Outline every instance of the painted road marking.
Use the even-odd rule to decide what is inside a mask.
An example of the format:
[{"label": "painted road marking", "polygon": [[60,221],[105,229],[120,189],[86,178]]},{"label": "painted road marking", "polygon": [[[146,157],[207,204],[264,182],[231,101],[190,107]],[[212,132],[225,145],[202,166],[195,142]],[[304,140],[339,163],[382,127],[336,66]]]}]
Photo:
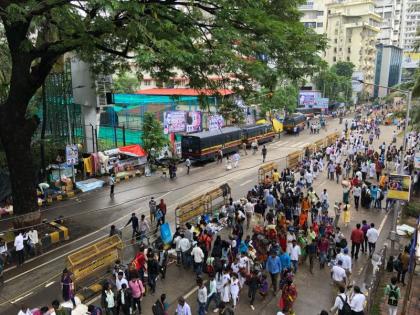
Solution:
[{"label": "painted road marking", "polygon": [[250,183],[254,181],[251,179],[249,180],[248,180],[244,182],[241,184],[239,185],[241,186],[248,185],[246,184]]},{"label": "painted road marking", "polygon": [[379,227],[378,232],[380,234],[388,217],[388,213],[389,214],[388,212],[383,219]]},{"label": "painted road marking", "polygon": [[304,142],[298,142],[289,146],[295,148],[301,146],[303,143]]},{"label": "painted road marking", "polygon": [[45,289],[46,288],[50,286],[56,282],[54,281],[50,282],[45,285]]},{"label": "painted road marking", "polygon": [[23,299],[31,295],[32,293],[33,295],[33,291],[30,292],[10,302],[12,304],[14,304]]},{"label": "painted road marking", "polygon": [[[4,281],[4,283],[8,283],[22,276],[40,268],[66,256],[79,250],[82,248],[94,243],[105,237],[101,236],[97,238],[74,249],[70,251],[55,257],[46,262],[39,265]],[[112,225],[116,225],[116,223],[127,219],[132,214],[130,213],[112,222],[98,230],[92,232],[71,242],[64,244],[67,246],[73,243],[80,241],[93,235],[103,230],[108,229]],[[158,199],[162,198],[172,192],[172,190],[156,198]],[[49,254],[59,249],[64,247],[64,245],[46,253],[45,255]],[[33,260],[43,256],[41,255],[33,258]],[[16,267],[12,267],[9,270],[17,268]],[[142,210],[139,208],[134,211]],[[144,199],[148,197],[143,197],[140,199]]]}]

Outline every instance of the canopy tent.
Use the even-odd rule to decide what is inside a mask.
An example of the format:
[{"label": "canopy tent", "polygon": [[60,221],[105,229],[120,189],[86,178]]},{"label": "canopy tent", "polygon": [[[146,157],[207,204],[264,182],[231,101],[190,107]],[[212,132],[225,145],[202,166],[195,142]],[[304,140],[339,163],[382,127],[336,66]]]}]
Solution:
[{"label": "canopy tent", "polygon": [[146,151],[139,145],[137,144],[133,145],[132,145],[121,147],[118,150],[122,153],[129,156],[138,157],[143,157],[147,155]]}]

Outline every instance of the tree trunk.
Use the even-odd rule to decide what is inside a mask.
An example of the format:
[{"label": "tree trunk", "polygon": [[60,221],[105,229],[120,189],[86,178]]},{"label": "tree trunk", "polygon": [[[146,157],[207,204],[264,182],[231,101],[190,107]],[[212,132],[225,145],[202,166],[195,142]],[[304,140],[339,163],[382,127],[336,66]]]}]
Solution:
[{"label": "tree trunk", "polygon": [[[11,113],[6,111],[0,116],[0,136],[6,154],[12,190],[14,215],[21,215],[33,212],[38,210],[36,189],[37,181],[37,172],[33,163],[33,158],[31,148],[31,141],[36,125],[35,120],[26,118],[20,119]],[[28,219],[33,223],[34,218],[32,214]],[[22,221],[19,225],[25,224]]]}]

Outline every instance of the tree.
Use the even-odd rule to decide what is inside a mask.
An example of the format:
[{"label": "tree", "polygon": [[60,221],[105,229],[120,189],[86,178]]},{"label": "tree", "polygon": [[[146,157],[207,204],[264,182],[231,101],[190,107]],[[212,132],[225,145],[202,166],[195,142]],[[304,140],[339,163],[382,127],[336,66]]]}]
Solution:
[{"label": "tree", "polygon": [[351,77],[343,76],[339,75],[336,71],[340,73],[346,73],[347,66],[341,66],[337,67],[333,66],[329,69],[327,69],[319,73],[314,77],[314,81],[317,88],[319,90],[323,93],[324,97],[329,98],[329,102],[332,103],[350,102],[352,93]]},{"label": "tree", "polygon": [[146,151],[150,153],[152,148],[156,150],[156,152],[160,152],[163,147],[168,144],[168,140],[163,133],[163,129],[162,125],[158,119],[156,118],[154,113],[146,112],[143,119],[143,129],[142,127],[143,135],[142,137],[143,141],[143,146]]},{"label": "tree", "polygon": [[266,118],[266,113],[278,110],[282,110],[284,109],[288,112],[294,112],[297,106],[298,96],[298,89],[295,85],[289,84],[284,85],[277,88],[272,92],[268,92],[267,90],[263,90],[259,98],[261,102],[261,116]]},{"label": "tree", "polygon": [[114,93],[130,94],[135,93],[139,86],[139,80],[132,74],[127,72],[123,72],[113,78],[113,87]]},{"label": "tree", "polygon": [[339,76],[345,77],[347,78],[351,78],[355,67],[353,63],[351,62],[347,62],[339,61],[331,67],[331,70],[337,74]]},{"label": "tree", "polygon": [[[250,90],[272,70],[265,60],[275,67],[275,71],[292,80],[318,71],[320,61],[319,52],[326,47],[326,39],[300,24],[299,1],[185,0],[52,0],[44,1],[22,0],[0,0],[0,16],[5,34],[6,54],[10,56],[11,66],[7,95],[0,105],[0,137],[7,159],[13,192],[14,210],[15,214],[25,214],[36,210],[36,171],[32,162],[31,145],[33,135],[39,124],[39,118],[27,112],[29,102],[40,87],[56,62],[64,53],[73,52],[92,65],[93,73],[109,74],[130,68],[128,61],[134,62],[139,71],[149,71],[151,75],[165,83],[173,76],[175,68],[181,70],[188,78],[191,86],[195,88],[205,87],[211,82],[209,75],[215,75],[227,78],[234,73],[235,90],[245,92]],[[265,56],[263,60],[257,56]]]}]

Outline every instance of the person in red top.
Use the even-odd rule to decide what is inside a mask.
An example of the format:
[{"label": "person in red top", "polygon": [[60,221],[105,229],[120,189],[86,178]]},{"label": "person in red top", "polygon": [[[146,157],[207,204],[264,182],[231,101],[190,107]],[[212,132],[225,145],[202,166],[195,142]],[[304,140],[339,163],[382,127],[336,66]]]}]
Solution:
[{"label": "person in red top", "polygon": [[318,250],[320,263],[320,267],[322,270],[325,266],[326,261],[327,263],[327,257],[329,246],[329,242],[324,235],[318,243]]},{"label": "person in red top", "polygon": [[159,204],[158,206],[162,212],[163,215],[162,220],[162,224],[165,223],[165,218],[167,211],[167,207],[164,201],[164,199],[161,199]]},{"label": "person in red top", "polygon": [[351,253],[352,258],[354,257],[357,261],[360,248],[360,247],[364,240],[364,236],[365,238],[363,231],[361,230],[361,226],[358,222],[358,224],[356,224],[356,228],[352,230],[351,237],[352,244]]}]

